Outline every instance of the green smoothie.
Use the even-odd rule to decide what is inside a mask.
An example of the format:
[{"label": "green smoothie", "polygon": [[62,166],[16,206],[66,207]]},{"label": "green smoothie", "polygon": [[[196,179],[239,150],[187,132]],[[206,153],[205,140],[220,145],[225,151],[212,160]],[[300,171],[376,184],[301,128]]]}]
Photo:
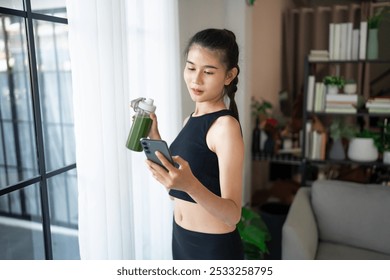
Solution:
[{"label": "green smoothie", "polygon": [[130,131],[126,144],[126,147],[131,150],[136,151],[142,151],[142,147],[140,143],[140,139],[143,137],[147,137],[149,131],[152,124],[152,119],[146,116],[137,116],[134,120],[133,124]]}]

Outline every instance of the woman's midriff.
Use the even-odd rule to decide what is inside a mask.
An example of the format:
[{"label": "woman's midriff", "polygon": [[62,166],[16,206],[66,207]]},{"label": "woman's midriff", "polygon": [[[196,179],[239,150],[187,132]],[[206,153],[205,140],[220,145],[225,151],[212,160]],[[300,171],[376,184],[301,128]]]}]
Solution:
[{"label": "woman's midriff", "polygon": [[221,233],[228,233],[234,231],[235,227],[229,226],[206,211],[203,207],[196,203],[189,202],[179,199],[174,199],[175,206],[174,213],[174,217],[177,224],[186,229],[199,232],[220,234]]}]

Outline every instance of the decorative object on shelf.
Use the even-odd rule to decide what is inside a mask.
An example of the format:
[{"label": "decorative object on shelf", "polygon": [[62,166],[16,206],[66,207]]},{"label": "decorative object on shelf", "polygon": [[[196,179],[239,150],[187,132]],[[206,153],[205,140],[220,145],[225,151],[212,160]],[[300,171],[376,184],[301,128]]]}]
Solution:
[{"label": "decorative object on shelf", "polygon": [[337,94],[339,90],[340,89],[344,87],[345,81],[341,76],[336,76],[328,75],[330,76],[326,76],[323,80],[323,82],[326,86],[326,93],[329,94]]},{"label": "decorative object on shelf", "polygon": [[241,218],[237,226],[239,232],[243,243],[244,249],[245,259],[264,259],[264,254],[268,252],[267,241],[271,240],[271,236],[269,232],[268,228],[258,213],[249,207],[245,206],[242,209],[242,213]]},{"label": "decorative object on shelf", "polygon": [[380,134],[378,133],[367,130],[363,130],[362,132],[358,133],[356,137],[352,138],[349,143],[348,154],[348,158],[355,161],[366,162],[376,161],[379,155],[378,148],[379,143],[380,139]]},{"label": "decorative object on shelf", "polygon": [[356,94],[357,92],[357,85],[355,81],[356,80],[350,79],[346,81],[344,87],[344,93],[347,94],[351,95],[352,94]]},{"label": "decorative object on shelf", "polygon": [[374,144],[374,139],[370,138],[352,138],[349,144],[348,154],[348,158],[355,161],[365,162],[369,162],[374,161],[378,159],[378,151]]},{"label": "decorative object on shelf", "polygon": [[388,7],[383,7],[377,10],[377,11],[374,15],[369,18],[367,22],[368,28],[368,33],[367,52],[367,58],[370,59],[377,59],[378,57],[378,30],[382,21],[383,21],[386,14],[390,11],[390,7],[386,6]]},{"label": "decorative object on shelf", "polygon": [[260,122],[264,119],[270,115],[270,111],[272,108],[272,104],[269,102],[265,100],[262,100],[261,102],[254,97],[252,97],[251,104],[252,115],[255,117],[261,116],[260,117]]},{"label": "decorative object on shelf", "polygon": [[279,144],[281,144],[281,137],[277,127],[278,123],[277,119],[271,118],[267,118],[266,122],[265,123],[264,130],[265,134],[266,132],[267,138],[264,144],[264,152],[271,155],[276,154],[279,148]]},{"label": "decorative object on shelf", "polygon": [[357,131],[355,127],[347,124],[340,118],[336,118],[331,124],[329,129],[330,137],[332,138],[333,142],[330,148],[328,156],[330,159],[339,160],[344,160],[346,156],[345,153],[345,146],[343,141],[351,139],[355,135]]},{"label": "decorative object on shelf", "polygon": [[370,59],[378,59],[378,48],[379,50],[378,43],[378,29],[376,28],[370,28],[368,31],[367,51],[367,58]]},{"label": "decorative object on shelf", "polygon": [[252,116],[255,120],[255,124],[252,136],[252,152],[255,153],[261,152],[263,149],[264,143],[267,137],[263,129],[266,124],[266,122],[270,115],[270,111],[272,108],[272,104],[265,100],[260,101],[253,97],[252,96],[251,108]]}]

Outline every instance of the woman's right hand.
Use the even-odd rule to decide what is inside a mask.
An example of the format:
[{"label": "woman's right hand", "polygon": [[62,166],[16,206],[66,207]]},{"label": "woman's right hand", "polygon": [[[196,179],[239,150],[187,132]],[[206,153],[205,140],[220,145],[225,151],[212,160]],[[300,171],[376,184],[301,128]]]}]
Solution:
[{"label": "woman's right hand", "polygon": [[158,127],[157,117],[155,113],[151,113],[150,116],[150,117],[152,120],[152,125],[150,131],[148,135],[150,139],[159,140],[161,140],[161,137],[159,132]]}]

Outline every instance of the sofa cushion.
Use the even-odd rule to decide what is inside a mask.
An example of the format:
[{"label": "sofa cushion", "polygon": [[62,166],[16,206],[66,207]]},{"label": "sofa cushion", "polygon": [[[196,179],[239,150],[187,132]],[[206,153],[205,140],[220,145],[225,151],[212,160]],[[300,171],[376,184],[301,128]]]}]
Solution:
[{"label": "sofa cushion", "polygon": [[345,245],[327,242],[319,242],[317,250],[316,259],[321,260],[390,260],[390,255],[381,253],[374,251],[359,248]]},{"label": "sofa cushion", "polygon": [[317,222],[320,240],[337,243],[345,244],[388,254],[390,254],[390,187],[381,185],[365,184],[332,180],[319,180],[313,183],[312,190],[312,206]]}]

